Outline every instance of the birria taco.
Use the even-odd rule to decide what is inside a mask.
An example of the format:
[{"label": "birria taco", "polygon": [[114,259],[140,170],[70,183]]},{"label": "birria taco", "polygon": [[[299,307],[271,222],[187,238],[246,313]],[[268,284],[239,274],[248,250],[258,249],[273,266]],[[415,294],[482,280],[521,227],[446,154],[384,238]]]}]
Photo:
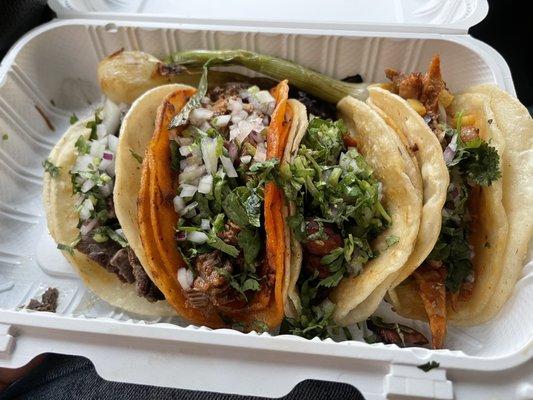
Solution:
[{"label": "birria taco", "polygon": [[[432,61],[427,73],[402,74],[394,70],[385,71],[392,82],[383,86],[388,90],[377,87],[369,89],[369,103],[384,115],[386,121],[408,145],[418,160],[424,185],[424,204],[419,238],[411,257],[392,283],[389,296],[395,310],[403,316],[429,320],[433,338],[433,346],[439,348],[443,346],[447,323],[466,326],[484,322],[494,316],[509,294],[507,286],[516,281],[531,233],[531,223],[526,215],[517,216],[516,208],[519,203],[530,209],[527,203],[531,164],[531,158],[525,150],[530,147],[531,121],[521,109],[519,114],[516,109],[516,102],[492,87],[483,87],[455,95],[451,94],[441,76],[440,61],[437,55]],[[499,110],[508,106],[515,109],[508,115]],[[511,128],[511,114],[516,115],[516,127]],[[439,203],[444,203],[441,211],[435,211]],[[517,164],[520,156],[522,164],[520,169]]]},{"label": "birria taco", "polygon": [[[194,323],[211,327],[238,326],[247,330],[278,326],[283,316],[282,288],[284,269],[284,235],[282,221],[282,192],[271,179],[272,172],[278,165],[292,121],[287,109],[288,84],[284,80],[269,91],[247,83],[223,83],[207,89],[207,68],[198,89],[182,85],[165,85],[147,92],[139,101],[146,107],[158,107],[155,122],[144,121],[131,111],[126,116],[117,152],[117,188],[114,193],[118,216],[125,228],[125,234],[134,249],[144,256],[143,264],[148,274],[165,295],[167,300],[181,316]],[[167,89],[167,95],[150,98],[151,92]],[[131,155],[132,151],[143,156],[142,166]]]}]

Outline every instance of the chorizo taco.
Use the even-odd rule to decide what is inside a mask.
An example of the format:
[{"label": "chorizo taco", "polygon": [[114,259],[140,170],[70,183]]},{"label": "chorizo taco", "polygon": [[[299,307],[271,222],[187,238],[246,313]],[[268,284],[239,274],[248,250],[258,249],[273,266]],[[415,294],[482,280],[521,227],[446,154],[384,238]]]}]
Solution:
[{"label": "chorizo taco", "polygon": [[[155,316],[169,316],[177,314],[164,299],[163,294],[149,278],[142,266],[142,255],[134,251],[126,239],[123,228],[117,218],[113,195],[115,184],[116,158],[121,110],[111,102],[106,102],[104,109],[96,111],[94,117],[75,122],[54,147],[44,165],[46,172],[44,179],[43,196],[49,232],[71,264],[77,271],[89,289],[110,304],[136,314]],[[139,111],[135,104],[131,110]],[[145,119],[155,117],[144,114]]]},{"label": "chorizo taco", "polygon": [[[272,179],[274,169],[278,167],[292,122],[292,113],[287,109],[288,85],[284,80],[273,88],[263,88],[244,82],[218,84],[207,89],[207,68],[198,88],[181,85],[164,85],[147,93],[168,88],[167,95],[159,98],[155,123],[143,121],[131,111],[126,115],[117,155],[117,186],[114,197],[119,218],[125,228],[124,232],[132,247],[144,256],[143,264],[147,273],[160,289],[179,315],[196,324],[214,328],[232,326],[247,330],[272,328],[278,326],[283,316],[283,301],[282,292],[285,252],[282,211],[283,201],[282,192]],[[139,164],[131,153],[140,154],[143,158]],[[146,97],[147,107],[156,105]]]},{"label": "chorizo taco", "polygon": [[[472,325],[485,321],[495,314],[484,310],[492,303],[502,304],[506,296],[495,296],[505,279],[507,260],[505,255],[508,244],[509,221],[507,213],[511,207],[505,207],[503,187],[507,181],[517,179],[505,173],[502,162],[506,155],[507,140],[501,129],[502,124],[494,113],[488,96],[470,91],[453,96],[441,77],[440,60],[437,55],[431,62],[427,73],[404,74],[391,69],[385,71],[392,83],[384,85],[388,90],[379,87],[369,88],[369,103],[386,115],[385,119],[416,153],[422,175],[424,188],[424,207],[428,212],[423,214],[420,234],[414,251],[406,265],[393,281],[389,296],[395,310],[405,317],[429,320],[434,348],[443,347],[447,323],[455,325]],[[519,254],[510,258],[521,262],[525,249],[522,239]],[[529,226],[529,234],[522,231],[519,235],[523,240],[531,234]],[[442,157],[435,153],[439,149]]]},{"label": "chorizo taco", "polygon": [[340,119],[334,114],[327,118],[308,115],[305,106],[293,100],[288,101],[298,117],[298,127],[291,131],[283,159],[282,173],[286,195],[290,201],[286,206],[290,230],[286,240],[290,253],[287,275],[287,328],[289,332],[309,337],[326,336],[329,329],[336,325],[347,326],[366,319],[375,311],[395,275],[404,265],[413,249],[419,229],[422,201],[422,187],[420,173],[415,162],[400,139],[378,114],[363,102],[347,96],[337,104]]}]

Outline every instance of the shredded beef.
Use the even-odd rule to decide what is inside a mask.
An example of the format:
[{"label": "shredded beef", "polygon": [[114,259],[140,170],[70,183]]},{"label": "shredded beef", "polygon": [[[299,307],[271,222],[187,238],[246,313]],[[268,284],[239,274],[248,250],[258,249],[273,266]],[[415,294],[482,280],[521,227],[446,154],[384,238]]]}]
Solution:
[{"label": "shredded beef", "polygon": [[[303,245],[304,249],[307,253],[319,256],[325,256],[333,250],[343,246],[343,240],[341,235],[335,231],[334,225],[330,224],[322,223],[323,227],[322,235],[318,239],[304,240]],[[305,224],[307,237],[319,233],[321,223],[311,218],[306,220]]]},{"label": "shredded beef", "polygon": [[43,311],[56,312],[57,306],[58,294],[58,289],[49,287],[44,293],[41,297],[40,301],[36,299],[31,299],[29,303],[26,308],[32,310],[39,311]]},{"label": "shredded beef", "polygon": [[135,284],[138,295],[152,302],[159,300],[163,300],[164,296],[147,275],[139,261],[130,247],[123,248],[120,244],[110,239],[100,243],[95,241],[90,234],[82,237],[79,243],[77,244],[76,249],[87,256],[108,271],[116,275],[121,282]]},{"label": "shredded beef", "polygon": [[226,243],[235,246],[239,245],[238,244],[238,235],[241,230],[239,226],[234,223],[230,221],[228,221],[225,225],[225,229],[222,231],[218,233],[218,237],[224,241]]}]

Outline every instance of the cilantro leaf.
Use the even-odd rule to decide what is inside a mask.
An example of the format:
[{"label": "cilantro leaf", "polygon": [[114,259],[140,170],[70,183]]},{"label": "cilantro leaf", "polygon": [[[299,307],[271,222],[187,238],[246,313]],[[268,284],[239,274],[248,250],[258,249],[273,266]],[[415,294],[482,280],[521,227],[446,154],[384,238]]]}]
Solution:
[{"label": "cilantro leaf", "polygon": [[9,139],[9,135],[7,134],[3,134],[2,137],[2,141],[7,141]]},{"label": "cilantro leaf", "polygon": [[42,166],[44,167],[45,172],[49,173],[52,178],[54,178],[58,176],[60,172],[60,167],[55,166],[54,164],[47,159],[43,162]]},{"label": "cilantro leaf", "polygon": [[81,134],[75,143],[75,147],[77,148],[79,154],[82,155],[89,154],[90,150],[90,146],[88,142],[84,136],[82,135]]},{"label": "cilantro leaf", "polygon": [[75,124],[79,120],[75,113],[73,113],[70,117],[69,121],[71,126],[72,125]]},{"label": "cilantro leaf", "polygon": [[344,148],[342,137],[347,131],[346,127],[341,119],[336,121],[326,120],[313,116],[309,123],[307,132],[302,142],[307,147],[315,151],[315,158],[318,164],[332,164],[337,162],[340,153]]},{"label": "cilantro leaf", "polygon": [[251,265],[255,262],[258,255],[261,249],[261,239],[258,231],[250,229],[243,229],[238,235],[238,246],[242,249],[244,257],[245,262],[247,265]]}]

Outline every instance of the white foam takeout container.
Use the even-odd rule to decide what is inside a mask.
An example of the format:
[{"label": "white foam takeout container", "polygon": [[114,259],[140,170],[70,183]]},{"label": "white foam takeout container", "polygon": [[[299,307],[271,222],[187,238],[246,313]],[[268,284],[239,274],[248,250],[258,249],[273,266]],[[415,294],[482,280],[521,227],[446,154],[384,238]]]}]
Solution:
[{"label": "white foam takeout container", "polygon": [[[91,294],[56,248],[47,231],[41,202],[42,162],[67,127],[70,114],[87,115],[102,100],[96,80],[97,61],[120,48],[144,50],[160,57],[174,50],[201,48],[243,48],[284,57],[338,78],[360,73],[367,82],[384,80],[384,67],[395,67],[403,71],[424,70],[435,52],[442,56],[444,76],[453,91],[482,82],[494,83],[514,95],[515,91],[507,63],[494,49],[468,35],[468,28],[485,17],[488,7],[486,0],[375,0],[370,4],[364,0],[294,1],[272,0],[268,2],[229,0],[224,2],[153,0],[118,1],[50,0],[59,18],[33,30],[17,42],[0,66],[0,132],[9,138],[0,142],[0,367],[19,368],[40,353],[53,352],[89,357],[102,377],[110,380],[193,389],[277,397],[287,394],[297,383],[310,378],[351,383],[369,400],[390,398],[533,399],[532,337],[533,263],[527,264],[512,296],[499,316],[488,324],[466,329],[450,328],[446,346],[453,350],[401,349],[393,345],[308,340],[290,336],[278,336],[194,327],[175,319],[145,319],[111,307]],[[58,287],[60,294],[57,314],[32,312],[23,309],[30,299],[41,295],[48,286]],[[441,365],[427,373],[415,367],[432,359]],[[45,112],[56,130],[50,130],[34,106]],[[411,326],[427,331],[424,324],[409,321]],[[381,312],[392,316],[383,305]]]}]

